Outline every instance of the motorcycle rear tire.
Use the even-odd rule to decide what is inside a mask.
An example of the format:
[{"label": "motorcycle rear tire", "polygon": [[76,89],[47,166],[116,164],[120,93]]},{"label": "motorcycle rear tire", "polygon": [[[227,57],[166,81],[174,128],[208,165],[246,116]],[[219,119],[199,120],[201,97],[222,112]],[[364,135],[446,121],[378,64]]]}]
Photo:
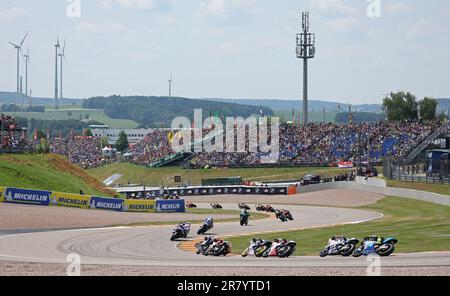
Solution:
[{"label": "motorcycle rear tire", "polygon": [[350,245],[350,249],[347,251],[340,254],[344,257],[347,257],[351,255],[352,255],[352,254],[354,251],[356,247],[354,244],[348,244]]},{"label": "motorcycle rear tire", "polygon": [[262,246],[264,247],[261,247],[255,250],[255,256],[258,257],[264,257],[264,255],[267,251],[269,248],[266,246]]}]

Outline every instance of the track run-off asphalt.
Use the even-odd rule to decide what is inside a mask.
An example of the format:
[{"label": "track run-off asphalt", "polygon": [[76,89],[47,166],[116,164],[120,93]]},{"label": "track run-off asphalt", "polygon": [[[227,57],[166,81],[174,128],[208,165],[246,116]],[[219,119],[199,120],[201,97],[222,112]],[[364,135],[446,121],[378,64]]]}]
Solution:
[{"label": "track run-off asphalt", "polygon": [[[198,267],[202,266],[253,267],[271,266],[276,267],[362,267],[368,265],[367,258],[352,258],[334,257],[322,258],[310,256],[292,257],[287,259],[271,258],[267,259],[235,256],[219,257],[201,256],[181,250],[177,246],[180,242],[171,242],[169,238],[174,226],[142,226],[138,227],[122,227],[48,231],[6,235],[0,236],[0,260],[12,262],[22,262],[66,264],[68,254],[80,254],[82,264],[93,265],[159,266],[171,266]],[[214,228],[207,235],[222,237],[227,237],[251,234],[260,237],[269,232],[286,231],[353,223],[361,223],[383,217],[380,213],[356,209],[310,206],[286,206],[278,205],[277,208],[287,208],[293,213],[295,220],[283,223],[272,216],[266,219],[251,221],[248,227],[241,227],[238,222],[216,223]],[[430,266],[450,266],[450,252],[431,252],[412,254],[395,254],[390,257],[382,258],[382,265],[387,267]],[[187,240],[199,239],[196,233],[200,225],[193,225]],[[237,209],[237,204],[223,204],[225,209]],[[208,208],[208,204],[199,204],[199,208]],[[301,249],[301,241],[297,246]],[[256,205],[251,205],[253,210]]]}]

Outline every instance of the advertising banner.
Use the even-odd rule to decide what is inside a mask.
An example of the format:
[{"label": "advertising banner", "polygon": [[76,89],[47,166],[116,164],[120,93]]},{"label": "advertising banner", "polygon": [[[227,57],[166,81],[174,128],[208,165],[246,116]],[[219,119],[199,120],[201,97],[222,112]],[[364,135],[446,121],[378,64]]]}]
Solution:
[{"label": "advertising banner", "polygon": [[123,211],[130,212],[147,212],[145,213],[155,212],[155,200],[134,200],[128,199],[130,200],[125,200],[123,206]]},{"label": "advertising banner", "polygon": [[297,187],[292,186],[288,188],[288,195],[293,195],[297,194]]},{"label": "advertising banner", "polygon": [[91,199],[90,204],[90,208],[93,209],[99,209],[117,211],[122,211],[123,209],[124,200],[122,199],[107,198],[99,197],[92,196]]},{"label": "advertising banner", "polygon": [[349,161],[350,162],[339,162],[338,164],[338,168],[352,168],[354,167],[353,162]]},{"label": "advertising banner", "polygon": [[185,201],[183,200],[157,200],[156,203],[156,212],[160,213],[171,212],[185,212]]},{"label": "advertising banner", "polygon": [[53,206],[60,206],[71,207],[82,208],[86,209],[89,208],[90,202],[91,197],[89,196],[73,194],[64,193],[60,192],[54,192],[51,194],[50,205]]},{"label": "advertising banner", "polygon": [[7,188],[3,187],[0,187],[0,202],[3,202],[4,201],[4,197],[5,189]]},{"label": "advertising banner", "polygon": [[7,188],[4,194],[4,202],[36,205],[49,206],[51,192],[47,191],[43,191],[23,189],[11,188]]}]

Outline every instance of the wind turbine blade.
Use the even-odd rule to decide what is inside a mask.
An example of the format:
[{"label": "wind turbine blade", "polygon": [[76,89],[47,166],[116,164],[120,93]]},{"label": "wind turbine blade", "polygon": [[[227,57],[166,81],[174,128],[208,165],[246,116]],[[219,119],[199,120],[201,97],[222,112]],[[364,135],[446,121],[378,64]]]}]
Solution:
[{"label": "wind turbine blade", "polygon": [[64,56],[65,51],[67,38],[65,38],[63,48],[62,53]]},{"label": "wind turbine blade", "polygon": [[27,32],[22,40],[20,44],[20,48],[22,46],[24,42],[27,37],[29,32]]},{"label": "wind turbine blade", "polygon": [[10,44],[14,46],[15,47],[19,47],[19,46],[11,42],[7,42]]}]

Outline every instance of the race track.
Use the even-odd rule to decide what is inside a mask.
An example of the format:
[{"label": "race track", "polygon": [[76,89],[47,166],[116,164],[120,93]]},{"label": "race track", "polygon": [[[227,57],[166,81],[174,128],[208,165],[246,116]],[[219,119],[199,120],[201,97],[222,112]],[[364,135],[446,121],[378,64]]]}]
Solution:
[{"label": "race track", "polygon": [[[14,262],[56,263],[66,264],[67,254],[75,253],[80,255],[83,265],[161,266],[178,266],[193,267],[197,266],[256,267],[361,267],[369,265],[366,258],[354,258],[332,257],[325,258],[313,257],[292,257],[288,259],[269,258],[267,259],[235,256],[219,257],[205,257],[177,249],[177,242],[171,242],[169,238],[173,226],[150,226],[148,227],[125,227],[51,231],[8,235],[0,236],[0,260]],[[291,206],[284,206],[290,209],[294,216],[295,220],[287,223],[283,223],[273,217],[264,220],[250,221],[249,227],[241,227],[237,222],[229,223],[217,223],[212,231],[207,235],[227,236],[247,234],[262,236],[264,232],[271,232],[349,223],[359,223],[383,217],[378,213],[364,210],[310,206]],[[421,254],[395,254],[390,257],[382,259],[382,265],[399,267],[418,266],[450,266],[450,252],[438,252]],[[193,225],[189,239],[194,239],[199,225]],[[224,204],[225,209],[236,209],[236,204]],[[207,207],[207,204],[199,204],[200,207]]]}]

